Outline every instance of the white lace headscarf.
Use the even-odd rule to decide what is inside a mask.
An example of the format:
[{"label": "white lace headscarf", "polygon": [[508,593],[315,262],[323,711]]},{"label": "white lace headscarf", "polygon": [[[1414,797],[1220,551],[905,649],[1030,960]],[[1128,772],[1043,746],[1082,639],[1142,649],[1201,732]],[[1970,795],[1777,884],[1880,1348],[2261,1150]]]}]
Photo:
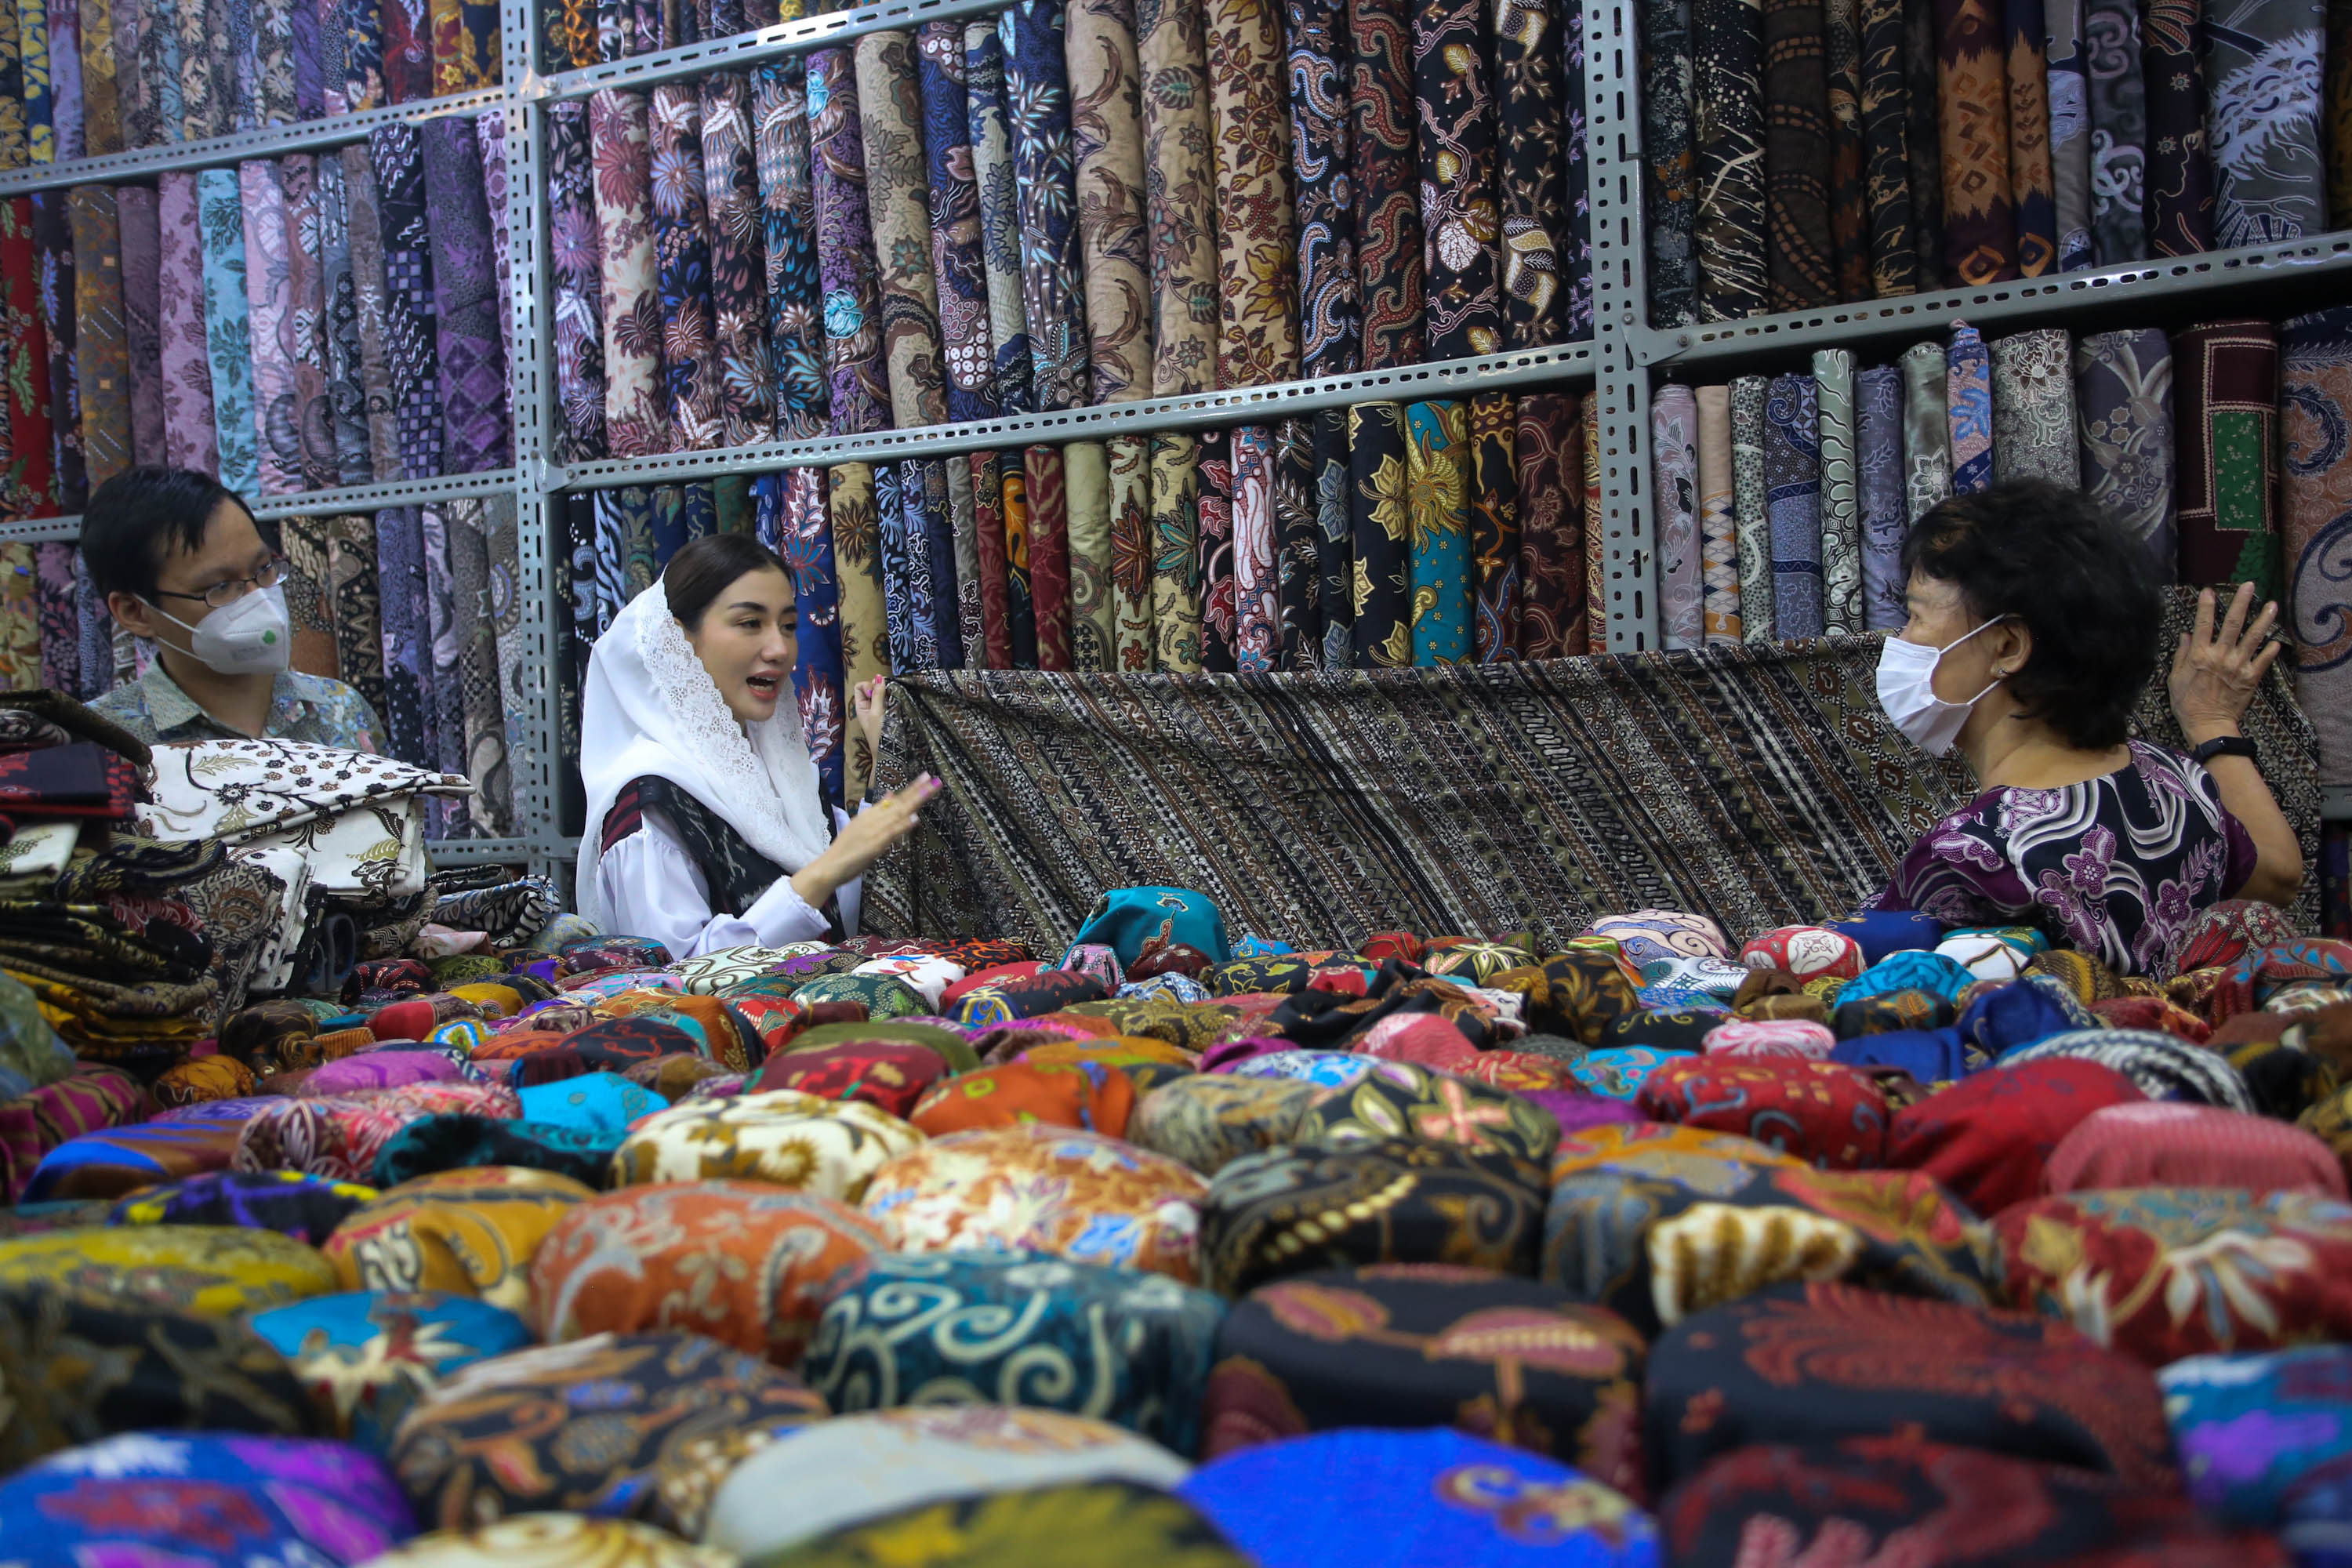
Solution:
[{"label": "white lace headscarf", "polygon": [[605,923],[596,877],[604,820],[623,787],[636,778],[656,775],[682,788],[735,828],[752,847],[789,873],[800,870],[828,848],[832,837],[789,679],[772,719],[748,727],[733,715],[670,609],[665,586],[657,582],[631,601],[594,645],[584,685],[580,761],[588,807],[577,864],[579,912],[600,926]]}]

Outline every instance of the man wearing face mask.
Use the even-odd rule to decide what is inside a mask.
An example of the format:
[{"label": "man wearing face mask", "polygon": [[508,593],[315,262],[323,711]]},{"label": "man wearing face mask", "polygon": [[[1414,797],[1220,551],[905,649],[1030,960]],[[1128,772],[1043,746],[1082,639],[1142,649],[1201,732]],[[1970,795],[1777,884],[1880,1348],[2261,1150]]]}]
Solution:
[{"label": "man wearing face mask", "polygon": [[2082,493],[2042,481],[2021,481],[1941,502],[1918,521],[1904,545],[1908,622],[1882,649],[1877,692],[1893,724],[1928,754],[1964,756],[1983,792],[1918,840],[1871,908],[1919,910],[1954,926],[2029,924],[2126,973],[2168,976],[2185,933],[2201,910],[2229,898],[2292,904],[2304,876],[2300,848],[2238,723],[2282,646],[2269,639],[2278,606],[2255,607],[2251,584],[2222,605],[2206,589],[2191,632],[2174,648],[2168,696],[2191,752],[2188,756],[2128,734],[2131,716],[2159,660],[2160,586],[2146,549]]},{"label": "man wearing face mask", "polygon": [[284,585],[289,572],[238,498],[208,476],[189,470],[141,466],[110,479],[91,496],[84,512],[80,547],[94,585],[117,624],[156,645],[158,658],[143,677],[104,694],[90,706],[151,744],[257,737],[290,739],[365,752],[380,751],[382,723],[360,693],[340,681],[290,670],[291,632]]}]

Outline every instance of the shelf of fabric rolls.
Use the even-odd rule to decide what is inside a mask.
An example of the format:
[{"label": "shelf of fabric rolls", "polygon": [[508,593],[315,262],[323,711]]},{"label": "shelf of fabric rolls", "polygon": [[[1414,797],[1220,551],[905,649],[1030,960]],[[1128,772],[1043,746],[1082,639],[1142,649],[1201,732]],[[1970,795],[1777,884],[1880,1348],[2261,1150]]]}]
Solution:
[{"label": "shelf of fabric rolls", "polygon": [[[1003,11],[999,3],[885,7],[787,23],[755,33],[530,78],[519,95],[539,133],[510,141],[510,199],[531,188],[548,193],[534,216],[541,255],[535,270],[526,270],[520,248],[514,263],[518,307],[536,321],[528,333],[518,318],[518,353],[527,337],[538,353],[535,394],[525,395],[518,365],[516,454],[543,453],[535,472],[545,510],[535,526],[559,526],[566,494],[711,481],[731,477],[1150,435],[1266,426],[1362,404],[1465,403],[1486,394],[1581,390],[1600,489],[1586,507],[1586,528],[1605,521],[1605,559],[1591,563],[1606,584],[1591,647],[1656,647],[1642,486],[1633,472],[1643,445],[1633,430],[1643,412],[1627,395],[1636,369],[1615,337],[1328,374],[1309,374],[1205,392],[945,423],[881,420],[902,427],[615,458],[560,458],[564,415],[553,373],[556,365],[551,231],[564,221],[547,141],[550,115],[606,89],[650,89],[849,41],[865,34]],[[1634,170],[1611,151],[1633,145],[1616,121],[1627,102],[1601,59],[1628,60],[1633,47],[1630,7],[1600,3],[1583,7],[1588,56],[1597,62],[1583,96],[1592,199],[1591,320],[1613,323],[1639,299],[1640,269],[1623,265],[1602,277],[1600,230],[1615,224],[1628,250],[1637,219],[1631,203],[1608,199]],[[561,568],[546,598],[545,634],[557,645],[574,635]],[[578,840],[553,830],[540,839],[541,852],[554,867],[566,863]],[[558,826],[553,809],[530,820]],[[1576,647],[1587,647],[1580,611]]]},{"label": "shelf of fabric rolls", "polygon": [[509,97],[503,88],[486,88],[353,113],[268,126],[222,136],[41,163],[0,174],[0,199],[44,191],[233,164],[244,160],[324,151],[367,140],[372,132],[385,125],[416,123],[454,114],[476,115],[501,105]]},{"label": "shelf of fabric rolls", "polygon": [[[337,515],[452,500],[511,494],[521,479],[518,469],[509,467],[494,470],[366,486],[320,489],[254,499],[249,509],[257,521],[270,521],[294,517]],[[0,542],[72,542],[79,537],[80,517],[74,515],[0,523]]]}]

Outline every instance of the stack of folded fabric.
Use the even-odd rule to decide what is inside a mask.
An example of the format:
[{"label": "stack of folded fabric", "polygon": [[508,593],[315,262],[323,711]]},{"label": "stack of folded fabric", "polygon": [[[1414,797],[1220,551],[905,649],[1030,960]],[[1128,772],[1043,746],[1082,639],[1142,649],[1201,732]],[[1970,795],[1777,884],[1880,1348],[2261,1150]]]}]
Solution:
[{"label": "stack of folded fabric", "polygon": [[136,823],[151,754],[142,743],[79,704],[50,691],[0,695],[0,816],[11,827],[0,861],[0,970],[33,993],[45,1017],[84,1058],[157,1068],[213,1028],[224,1010],[241,1002],[239,981],[257,933],[246,877],[226,868],[221,845],[199,835],[163,844],[141,837]]},{"label": "stack of folded fabric", "polygon": [[471,794],[470,782],[376,755],[284,740],[208,741],[165,751],[155,767],[152,801],[140,809],[141,826],[161,838],[215,837],[229,846],[234,860],[266,870],[284,885],[277,930],[250,983],[252,991],[335,990],[361,960],[395,955],[414,938],[433,901],[425,848],[425,800]]},{"label": "stack of folded fabric", "polygon": [[[1114,892],[1058,955],[1009,942],[856,939],[688,957],[546,911],[547,889],[468,873],[426,888],[436,921],[404,954],[360,962],[336,996],[255,1002],[137,1102],[45,1149],[0,1233],[0,1507],[10,1552],[43,1561],[495,1566],[619,1562],[774,1568],[1120,1562],[1224,1568],[1454,1563],[2323,1566],[2352,1531],[2352,944],[2300,936],[2259,905],[2209,911],[2163,977],[2121,976],[2025,929],[1959,929],[1894,913],[1732,936],[1705,914],[1639,910],[1548,941],[1527,931],[1285,943],[1231,935],[1208,899],[1173,888]],[[0,1068],[56,1069],[21,1028]]]}]

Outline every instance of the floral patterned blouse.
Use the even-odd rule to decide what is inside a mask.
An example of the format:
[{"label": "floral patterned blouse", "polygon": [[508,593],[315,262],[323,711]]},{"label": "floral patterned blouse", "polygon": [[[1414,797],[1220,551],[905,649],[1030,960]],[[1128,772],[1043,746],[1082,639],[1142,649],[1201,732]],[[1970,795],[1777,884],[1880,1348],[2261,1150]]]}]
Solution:
[{"label": "floral patterned blouse", "polygon": [[2097,957],[2117,972],[2168,977],[2188,928],[2200,911],[2237,893],[2256,867],[2256,850],[2244,826],[2222,806],[2215,781],[2203,766],[2165,748],[2132,740],[2130,765],[2084,783],[2051,789],[2004,787],[1987,790],[1937,825],[1907,852],[1888,886],[1865,905],[1872,910],[1916,910],[1954,925],[2032,923],[2063,943]]}]

